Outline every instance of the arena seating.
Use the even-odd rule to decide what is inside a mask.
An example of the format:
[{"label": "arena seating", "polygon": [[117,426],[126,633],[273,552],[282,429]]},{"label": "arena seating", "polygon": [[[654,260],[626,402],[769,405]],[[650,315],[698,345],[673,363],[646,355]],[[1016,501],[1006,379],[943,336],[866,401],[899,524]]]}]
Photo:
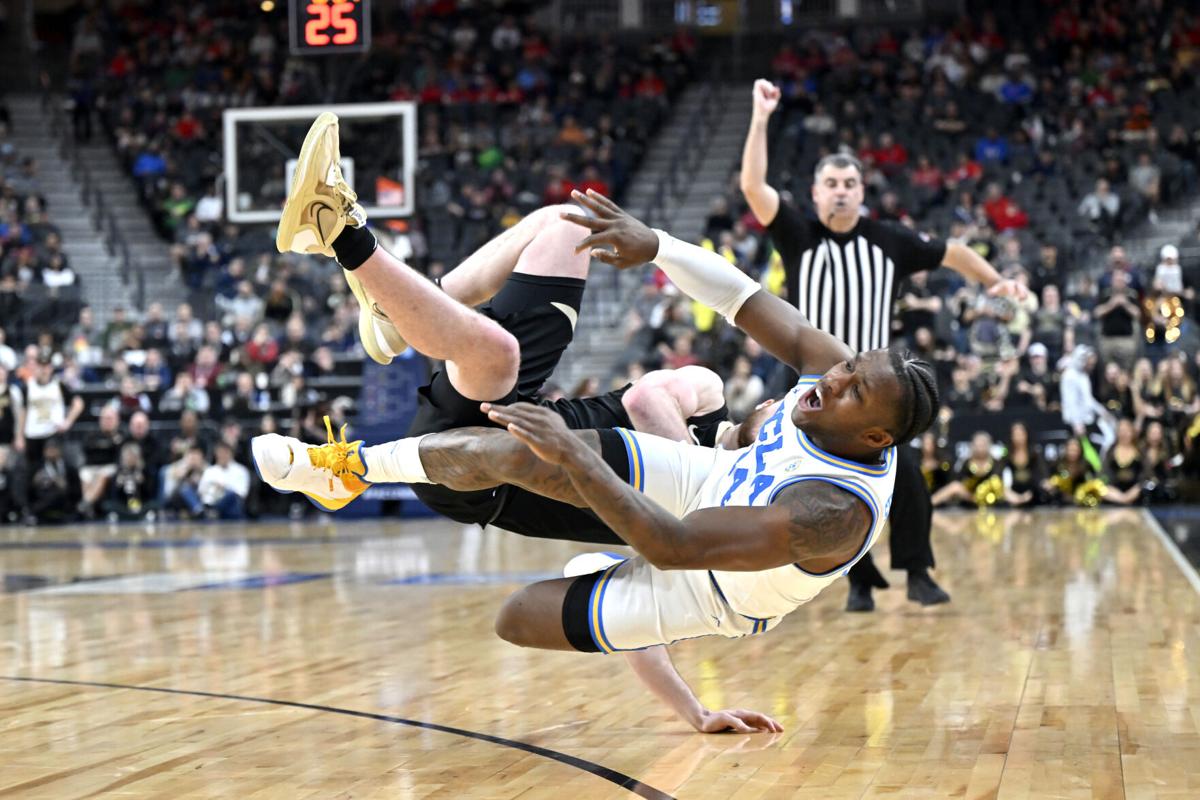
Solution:
[{"label": "arena seating", "polygon": [[[248,15],[242,5],[206,0],[169,15],[149,2],[87,8],[74,21],[68,86],[77,127],[89,121],[92,106],[162,236],[173,243],[172,259],[192,302],[169,315],[159,305],[97,325],[88,309],[56,308],[61,324],[27,357],[29,372],[39,356],[53,354],[61,380],[84,401],[84,413],[68,435],[72,461],[90,460],[88,441],[105,406],[119,406],[125,425],[136,410],[146,411],[160,443],[186,444],[179,431],[184,410],[202,410],[200,424],[207,453],[218,439],[230,440],[240,460],[248,464],[245,442],[265,425],[323,440],[322,414],[351,419],[362,382],[362,356],[354,334],[357,309],[332,261],[275,255],[271,236],[223,224],[215,183],[221,172],[220,111],[229,106],[321,103],[328,95],[330,74],[287,56],[287,12]],[[356,101],[411,100],[421,102],[419,185],[422,212],[407,226],[415,266],[440,270],[536,206],[565,199],[576,186],[619,194],[692,71],[693,44],[687,35],[656,39],[633,36],[599,43],[552,40],[533,25],[526,6],[501,3],[482,9],[441,2],[380,9],[369,56],[346,75],[342,95]],[[290,510],[269,494],[249,500],[248,512]],[[8,337],[15,348],[31,342],[35,331],[19,325]],[[23,501],[4,504],[0,516],[20,517]],[[37,465],[8,462],[0,470],[33,473]],[[102,513],[102,504],[83,504],[84,514]],[[21,479],[1,481],[9,492]]]},{"label": "arena seating", "polygon": [[[1188,53],[1200,44],[1200,17],[1178,8],[1160,22],[1167,35],[1156,40],[1131,3],[1118,1],[1093,20],[1074,5],[999,7],[971,3],[971,13],[949,26],[812,31],[781,38],[767,74],[784,89],[784,102],[772,126],[771,182],[796,198],[805,198],[812,165],[821,154],[843,148],[864,159],[870,213],[971,244],[1008,274],[1028,282],[1036,299],[1017,306],[994,303],[949,274],[901,287],[896,334],[937,366],[947,401],[938,444],[960,445],[982,424],[1001,434],[1010,416],[1038,413],[1035,433],[1051,461],[1065,437],[1054,401],[1025,405],[1033,354],[1046,349],[1053,384],[1075,344],[1099,349],[1093,384],[1100,401],[1144,429],[1164,422],[1173,483],[1191,471],[1198,364],[1182,356],[1200,345],[1194,320],[1200,228],[1180,242],[1185,291],[1162,287],[1156,263],[1129,264],[1121,242],[1163,212],[1195,196],[1200,138],[1200,89]],[[95,7],[75,19],[69,88],[76,105],[92,103],[163,236],[174,242],[174,264],[195,302],[170,313],[155,307],[98,325],[68,290],[49,292],[56,321],[44,334],[28,322],[53,225],[21,187],[20,161],[5,153],[5,238],[0,283],[7,342],[28,373],[41,355],[54,353],[63,380],[84,399],[85,414],[70,435],[74,448],[95,431],[103,407],[148,411],[159,439],[180,443],[181,409],[206,408],[204,441],[228,438],[245,460],[245,441],[265,424],[322,438],[321,414],[352,418],[362,370],[354,329],[356,308],[334,266],[322,259],[277,257],[266,232],[223,225],[214,182],[220,173],[219,119],[224,106],[321,103],[331,74],[287,56],[285,16],[251,14],[231,3],[209,0],[168,15],[147,2]],[[619,195],[699,59],[690,36],[617,38],[581,43],[546,37],[521,5],[460,9],[452,1],[389,8],[377,22],[375,46],[359,67],[340,78],[354,99],[420,101],[420,212],[407,225],[413,263],[435,274],[533,207],[565,199],[574,186]],[[704,363],[722,372],[735,413],[786,387],[790,376],[729,328],[674,296],[656,275],[629,307],[627,352],[604,381],[621,382],[652,367]],[[781,275],[768,240],[733,188],[706,222],[707,244],[778,291]],[[1113,341],[1094,313],[1125,291],[1139,310],[1130,342]],[[942,298],[933,315],[913,314],[910,299]],[[250,512],[289,510],[259,497]],[[32,234],[40,245],[32,250],[12,243]],[[174,387],[181,373],[197,386]],[[1131,289],[1113,289],[1116,273]]]}]

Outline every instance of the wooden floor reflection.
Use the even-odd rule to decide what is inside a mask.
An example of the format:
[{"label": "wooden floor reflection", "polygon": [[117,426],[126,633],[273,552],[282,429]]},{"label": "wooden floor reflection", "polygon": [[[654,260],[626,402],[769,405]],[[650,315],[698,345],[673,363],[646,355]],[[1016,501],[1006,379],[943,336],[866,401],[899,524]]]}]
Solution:
[{"label": "wooden floor reflection", "polygon": [[[1070,511],[1019,515],[946,515],[937,520],[938,578],[955,597],[951,605],[925,610],[905,601],[902,586],[879,594],[874,615],[845,615],[843,587],[837,585],[767,635],[742,641],[698,640],[676,646],[676,663],[709,705],[759,708],[778,717],[787,730],[776,738],[693,735],[642,692],[616,656],[526,652],[494,638],[491,615],[518,581],[556,572],[580,546],[465,529],[442,521],[260,525],[251,527],[0,530],[0,570],[5,584],[0,629],[0,797],[325,798],[610,798],[636,796],[613,780],[540,753],[392,720],[433,723],[554,751],[637,779],[642,796],[685,798],[1194,798],[1200,796],[1200,599],[1140,512]],[[12,678],[73,681],[100,685],[24,682]],[[183,695],[119,687],[166,687]]]}]

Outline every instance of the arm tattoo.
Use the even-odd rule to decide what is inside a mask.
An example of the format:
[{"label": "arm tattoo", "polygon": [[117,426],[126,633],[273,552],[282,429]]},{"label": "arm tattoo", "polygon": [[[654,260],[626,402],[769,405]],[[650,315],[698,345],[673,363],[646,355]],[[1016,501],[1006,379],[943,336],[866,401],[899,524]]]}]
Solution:
[{"label": "arm tattoo", "polygon": [[[512,484],[544,496],[576,506],[586,505],[562,467],[541,461],[523,444],[506,431],[498,428],[472,427],[455,429],[430,435],[422,440],[419,451],[421,462],[430,481],[458,491],[477,491],[505,484]],[[581,446],[600,453],[599,436],[594,430],[575,431]]]},{"label": "arm tattoo", "polygon": [[792,554],[796,562],[814,559],[852,558],[862,544],[872,525],[871,513],[863,501],[849,492],[823,481],[806,481],[785,491],[777,501],[788,509],[790,516],[790,545]]}]

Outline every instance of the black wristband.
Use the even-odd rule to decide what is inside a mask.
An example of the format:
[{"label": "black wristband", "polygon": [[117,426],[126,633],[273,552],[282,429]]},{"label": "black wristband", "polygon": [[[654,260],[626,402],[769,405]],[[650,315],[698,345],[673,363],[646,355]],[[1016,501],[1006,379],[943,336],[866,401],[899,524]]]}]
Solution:
[{"label": "black wristband", "polygon": [[377,239],[367,227],[355,227],[347,225],[332,244],[336,259],[344,269],[352,271],[363,264],[375,251],[378,245]]}]

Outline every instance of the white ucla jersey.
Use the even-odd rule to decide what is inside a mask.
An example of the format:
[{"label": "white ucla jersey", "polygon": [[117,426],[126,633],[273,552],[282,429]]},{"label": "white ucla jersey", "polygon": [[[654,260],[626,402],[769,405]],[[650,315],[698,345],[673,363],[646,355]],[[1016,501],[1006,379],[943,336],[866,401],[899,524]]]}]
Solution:
[{"label": "white ucla jersey", "polygon": [[732,466],[709,475],[695,500],[693,509],[729,506],[768,506],[786,486],[805,481],[821,480],[851,492],[864,501],[873,514],[872,527],[862,548],[849,563],[829,573],[811,575],[794,564],[758,572],[711,571],[712,578],[725,600],[734,611],[753,618],[769,619],[784,615],[812,598],[827,585],[848,572],[850,566],[865,554],[879,537],[890,510],[895,476],[896,449],[888,447],[880,464],[863,464],[834,456],[819,449],[792,423],[792,412],[800,398],[821,376],[804,376],[778,406],[774,413],[763,425],[756,443],[740,452]]}]

